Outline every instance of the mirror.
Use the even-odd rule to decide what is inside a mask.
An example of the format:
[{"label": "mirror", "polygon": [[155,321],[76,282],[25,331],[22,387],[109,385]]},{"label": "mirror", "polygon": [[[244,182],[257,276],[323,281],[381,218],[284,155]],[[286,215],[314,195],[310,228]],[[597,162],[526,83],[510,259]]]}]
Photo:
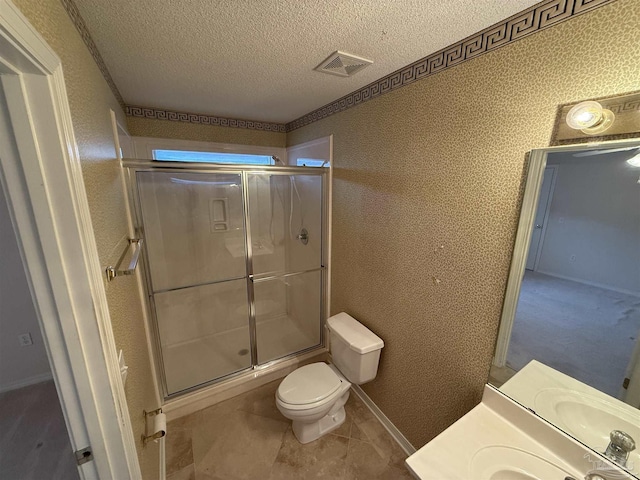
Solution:
[{"label": "mirror", "polygon": [[614,456],[610,435],[613,430],[623,431],[635,441],[636,448],[622,459],[618,448],[616,462],[640,479],[640,139],[595,144],[557,147],[532,151],[497,344],[489,382],[504,393],[597,452]]}]

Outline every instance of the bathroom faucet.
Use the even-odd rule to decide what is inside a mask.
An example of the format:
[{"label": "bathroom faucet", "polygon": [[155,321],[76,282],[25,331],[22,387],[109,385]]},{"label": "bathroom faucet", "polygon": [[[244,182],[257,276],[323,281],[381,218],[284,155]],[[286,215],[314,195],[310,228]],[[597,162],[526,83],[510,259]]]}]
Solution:
[{"label": "bathroom faucet", "polygon": [[616,463],[624,467],[626,465],[630,452],[634,450],[636,446],[634,439],[631,436],[624,432],[619,430],[613,430],[610,435],[610,442],[604,454],[607,457]]},{"label": "bathroom faucet", "polygon": [[[605,472],[601,470],[594,470],[589,472],[585,475],[584,480],[612,480],[615,478],[623,478],[616,475],[612,477],[608,476],[605,476]],[[576,480],[574,477],[568,476],[563,480]]]}]

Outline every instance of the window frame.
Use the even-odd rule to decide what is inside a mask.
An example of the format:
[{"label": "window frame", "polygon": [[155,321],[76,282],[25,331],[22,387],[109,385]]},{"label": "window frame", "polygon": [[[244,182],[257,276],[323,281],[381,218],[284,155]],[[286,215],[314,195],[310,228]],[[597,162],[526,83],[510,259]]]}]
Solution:
[{"label": "window frame", "polygon": [[[282,161],[282,165],[287,165],[287,152],[285,147],[276,147],[209,142],[185,140],[156,138],[148,137],[131,137],[133,145],[133,152],[136,159],[154,160],[154,150],[173,150],[195,152],[238,154],[276,156]],[[235,165],[232,163],[218,163],[221,165]],[[214,162],[201,162],[209,164],[217,164]]]}]

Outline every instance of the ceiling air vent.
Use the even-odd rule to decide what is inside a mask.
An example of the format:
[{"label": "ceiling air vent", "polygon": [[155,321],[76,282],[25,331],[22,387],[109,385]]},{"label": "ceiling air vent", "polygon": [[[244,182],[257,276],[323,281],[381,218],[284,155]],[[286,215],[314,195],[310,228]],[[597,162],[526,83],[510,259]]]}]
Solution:
[{"label": "ceiling air vent", "polygon": [[373,61],[337,50],[314,69],[318,71],[344,77],[349,77],[373,63]]}]

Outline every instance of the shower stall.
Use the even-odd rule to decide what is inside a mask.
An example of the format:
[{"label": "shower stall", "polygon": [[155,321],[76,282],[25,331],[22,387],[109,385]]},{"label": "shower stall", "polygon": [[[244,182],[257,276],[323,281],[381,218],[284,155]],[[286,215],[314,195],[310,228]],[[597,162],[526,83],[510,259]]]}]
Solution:
[{"label": "shower stall", "polygon": [[137,235],[144,240],[143,264],[155,343],[155,360],[166,399],[322,346],[326,288],[325,251],[327,168],[260,166],[225,166],[203,163],[164,162],[145,160],[124,160]]}]

